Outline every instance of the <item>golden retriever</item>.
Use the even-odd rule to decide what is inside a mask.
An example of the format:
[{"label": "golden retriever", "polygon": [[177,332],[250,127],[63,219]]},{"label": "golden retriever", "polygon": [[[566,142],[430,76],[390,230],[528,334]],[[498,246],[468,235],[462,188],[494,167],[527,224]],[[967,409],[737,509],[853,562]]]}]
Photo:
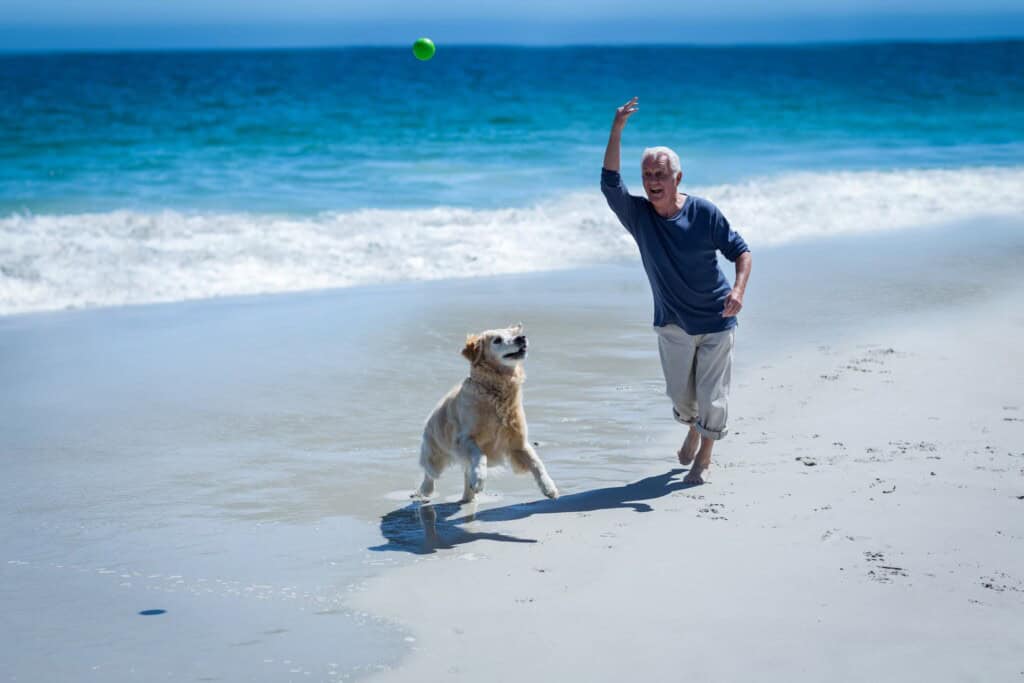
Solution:
[{"label": "golden retriever", "polygon": [[469,502],[484,488],[488,466],[508,462],[515,473],[531,471],[542,493],[549,498],[558,498],[558,491],[539,457],[529,442],[521,388],[525,376],[522,365],[527,353],[528,342],[520,324],[509,328],[490,330],[468,336],[462,354],[471,364],[469,377],[443,397],[429,417],[424,428],[419,461],[424,470],[424,479],[414,497],[428,498],[433,494],[435,481],[452,460],[462,465],[464,472],[464,490],[462,502]]}]

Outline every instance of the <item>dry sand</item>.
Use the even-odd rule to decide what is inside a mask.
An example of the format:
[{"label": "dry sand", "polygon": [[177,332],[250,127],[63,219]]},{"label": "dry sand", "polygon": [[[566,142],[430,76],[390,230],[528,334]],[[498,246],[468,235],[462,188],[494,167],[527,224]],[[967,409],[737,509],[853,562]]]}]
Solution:
[{"label": "dry sand", "polygon": [[1019,298],[992,300],[983,307],[948,309],[915,319],[913,325],[885,328],[760,367],[737,380],[731,436],[717,445],[709,484],[687,489],[667,447],[663,466],[647,468],[620,486],[567,495],[555,503],[479,507],[474,521],[471,510],[440,505],[435,523],[437,552],[371,581],[358,599],[359,607],[394,620],[417,638],[411,658],[375,681],[865,680],[1024,681],[1024,399],[1018,383],[1024,358],[1019,342],[1024,324]]}]

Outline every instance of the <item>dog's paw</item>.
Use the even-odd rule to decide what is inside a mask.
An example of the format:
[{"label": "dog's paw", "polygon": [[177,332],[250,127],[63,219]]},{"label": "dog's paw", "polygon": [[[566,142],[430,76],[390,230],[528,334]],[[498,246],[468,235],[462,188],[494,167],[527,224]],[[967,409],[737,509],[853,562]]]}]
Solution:
[{"label": "dog's paw", "polygon": [[559,496],[559,492],[553,481],[549,479],[547,479],[542,482],[542,491],[545,496],[550,499],[557,499]]}]

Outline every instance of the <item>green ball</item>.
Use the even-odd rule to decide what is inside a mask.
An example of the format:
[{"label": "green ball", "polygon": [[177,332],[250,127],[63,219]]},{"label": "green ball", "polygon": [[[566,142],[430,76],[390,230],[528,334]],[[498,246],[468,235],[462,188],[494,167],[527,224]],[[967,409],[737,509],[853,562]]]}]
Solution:
[{"label": "green ball", "polygon": [[434,43],[428,38],[419,38],[414,42],[412,50],[415,57],[422,61],[430,60],[434,55],[436,50]]}]

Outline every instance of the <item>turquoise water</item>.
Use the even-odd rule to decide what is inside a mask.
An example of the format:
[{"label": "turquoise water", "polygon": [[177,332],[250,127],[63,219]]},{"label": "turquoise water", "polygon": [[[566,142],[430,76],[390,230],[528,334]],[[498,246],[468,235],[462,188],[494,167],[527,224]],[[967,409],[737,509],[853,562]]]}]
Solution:
[{"label": "turquoise water", "polygon": [[719,205],[753,249],[837,235],[1020,216],[1024,205],[1024,41],[962,44],[877,44],[792,47],[440,48],[434,60],[419,63],[407,49],[32,54],[0,54],[0,315],[56,309],[120,305],[581,267],[636,259],[635,248],[596,190],[603,153],[614,108],[636,94],[642,107],[625,132],[623,178],[639,193],[638,160],[643,147],[665,143],[681,152],[685,191],[707,197]]},{"label": "turquoise water", "polygon": [[970,44],[893,44],[802,47],[697,48],[675,47],[532,49],[443,47],[431,62],[417,62],[406,49],[9,55],[0,58],[0,211],[50,212],[164,208],[306,212],[360,208],[484,207],[525,206],[563,191],[593,185],[613,108],[634,94],[640,97],[642,112],[632,121],[625,142],[627,154],[653,143],[679,148],[691,182],[720,183],[787,170],[1019,165],[1024,158],[1024,42]]}]

